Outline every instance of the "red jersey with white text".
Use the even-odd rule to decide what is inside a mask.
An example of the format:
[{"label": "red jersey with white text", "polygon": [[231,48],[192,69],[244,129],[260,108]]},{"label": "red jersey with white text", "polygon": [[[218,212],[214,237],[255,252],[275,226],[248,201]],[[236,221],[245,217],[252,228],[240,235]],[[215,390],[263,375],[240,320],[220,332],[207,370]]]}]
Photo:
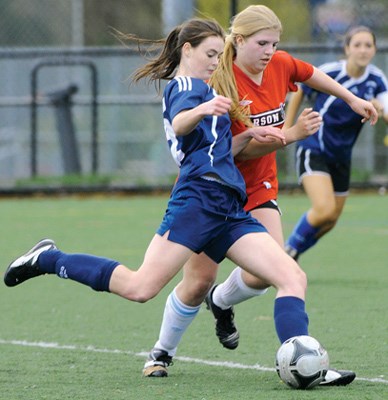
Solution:
[{"label": "red jersey with white text", "polygon": [[[254,82],[234,64],[233,68],[241,105],[250,107],[250,118],[254,126],[273,126],[281,128],[284,124],[285,114],[285,102],[288,91],[297,91],[296,82],[303,82],[309,79],[313,74],[313,65],[292,57],[288,53],[279,50],[273,56],[263,73],[262,81],[260,85]],[[278,191],[278,186],[276,160],[276,151],[259,158],[243,161],[235,160],[237,166],[241,172],[245,180],[248,199],[245,209],[249,211],[268,201],[277,199]],[[233,135],[237,135],[247,129],[243,123],[234,120],[231,127]]]}]

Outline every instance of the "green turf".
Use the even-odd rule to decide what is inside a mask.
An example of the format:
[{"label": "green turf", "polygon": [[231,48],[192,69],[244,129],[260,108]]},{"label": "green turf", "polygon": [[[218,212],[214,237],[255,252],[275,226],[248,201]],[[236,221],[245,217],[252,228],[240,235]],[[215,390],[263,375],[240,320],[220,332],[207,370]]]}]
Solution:
[{"label": "green turf", "polygon": [[[12,289],[0,284],[0,400],[118,399],[240,400],[251,399],[286,400],[388,399],[388,319],[387,315],[388,287],[387,259],[388,225],[388,197],[355,194],[350,196],[343,215],[335,230],[301,258],[301,264],[309,276],[307,307],[310,318],[310,333],[321,341],[329,351],[331,365],[355,370],[359,379],[345,388],[317,388],[310,391],[291,390],[280,382],[275,372],[252,366],[273,368],[274,355],[278,346],[272,318],[274,292],[236,306],[236,319],[241,335],[240,345],[236,351],[226,351],[217,342],[210,313],[203,307],[182,341],[176,360],[168,379],[147,379],[140,376],[145,355],[156,341],[166,297],[179,277],[161,292],[160,296],[145,304],[135,304],[106,293],[97,293],[79,284],[51,276],[39,277]],[[43,237],[52,237],[64,251],[93,253],[114,258],[134,268],[140,264],[147,245],[160,221],[166,206],[167,197],[95,197],[0,199],[0,266],[4,270],[10,261]],[[308,203],[303,195],[282,195],[280,199],[285,233],[289,233],[300,214],[306,210]],[[220,270],[219,280],[224,279],[233,266],[226,261]],[[227,361],[233,363],[230,367],[216,365]]]}]

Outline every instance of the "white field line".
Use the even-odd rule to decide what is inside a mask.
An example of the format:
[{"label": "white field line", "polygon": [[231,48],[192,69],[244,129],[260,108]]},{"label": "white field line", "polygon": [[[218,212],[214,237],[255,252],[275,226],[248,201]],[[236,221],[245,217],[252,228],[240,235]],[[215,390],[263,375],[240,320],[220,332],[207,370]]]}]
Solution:
[{"label": "white field line", "polygon": [[[83,351],[99,353],[118,354],[122,354],[145,358],[148,356],[148,352],[135,352],[116,349],[97,348],[92,346],[61,345],[57,343],[47,342],[31,342],[19,340],[6,340],[0,339],[0,345],[12,345],[28,347],[34,347],[50,349]],[[188,357],[181,356],[177,356],[173,359],[185,362],[220,367],[235,369],[241,369],[256,370],[266,372],[275,372],[274,368],[265,367],[258,364],[249,365],[225,361],[214,361]],[[388,380],[382,377],[372,378],[366,378],[356,377],[356,380],[377,383],[388,384]]]}]

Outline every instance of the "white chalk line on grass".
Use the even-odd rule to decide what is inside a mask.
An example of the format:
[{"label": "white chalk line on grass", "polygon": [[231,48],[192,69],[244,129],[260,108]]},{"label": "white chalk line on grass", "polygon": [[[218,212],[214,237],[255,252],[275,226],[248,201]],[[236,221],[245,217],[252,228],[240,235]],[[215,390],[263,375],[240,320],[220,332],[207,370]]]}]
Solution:
[{"label": "white chalk line on grass", "polygon": [[[116,349],[97,348],[93,346],[62,345],[52,342],[30,342],[23,340],[6,340],[0,339],[0,345],[11,345],[29,347],[35,347],[48,349],[65,350],[85,351],[89,352],[113,354],[121,354],[135,356],[144,358],[148,356],[148,352],[139,352],[127,351]],[[214,361],[188,357],[182,356],[175,356],[173,359],[189,363],[193,363],[218,367],[222,367],[234,369],[241,369],[256,370],[266,372],[275,372],[275,368],[265,367],[258,364],[252,365],[248,365],[239,363],[224,361]],[[384,379],[380,377],[376,378],[368,378],[356,377],[356,380],[377,383],[388,384],[388,380]]]}]

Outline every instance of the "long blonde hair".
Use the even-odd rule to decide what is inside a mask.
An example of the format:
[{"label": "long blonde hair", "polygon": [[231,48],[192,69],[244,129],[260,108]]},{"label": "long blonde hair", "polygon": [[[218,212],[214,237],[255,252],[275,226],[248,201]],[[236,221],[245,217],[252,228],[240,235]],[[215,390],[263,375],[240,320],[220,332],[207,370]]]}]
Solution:
[{"label": "long blonde hair", "polygon": [[269,29],[282,33],[282,25],[279,19],[271,9],[263,5],[251,5],[236,15],[233,19],[226,38],[224,50],[219,62],[217,69],[213,73],[209,82],[212,87],[220,94],[232,99],[232,106],[229,113],[232,120],[237,120],[242,121],[246,126],[251,126],[251,122],[249,119],[249,107],[240,106],[237,85],[233,72],[233,62],[236,55],[236,37],[239,35],[246,37],[253,35],[262,30]]}]

